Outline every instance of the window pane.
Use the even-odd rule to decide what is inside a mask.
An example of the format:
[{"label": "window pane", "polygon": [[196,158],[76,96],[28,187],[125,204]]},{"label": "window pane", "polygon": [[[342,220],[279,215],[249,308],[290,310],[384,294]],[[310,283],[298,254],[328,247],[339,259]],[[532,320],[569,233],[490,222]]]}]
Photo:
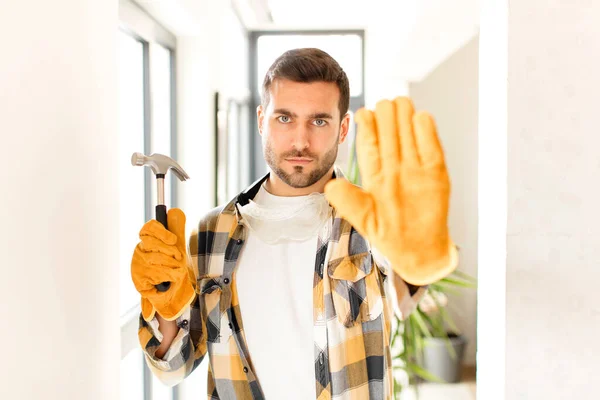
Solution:
[{"label": "window pane", "polygon": [[[170,50],[158,44],[151,43],[150,48],[150,86],[152,125],[151,152],[171,156],[171,55]],[[172,179],[178,179],[170,173],[166,176],[165,183],[165,200],[167,208],[171,208],[171,192],[170,187]],[[156,180],[153,175],[151,192],[153,209],[156,204]]]},{"label": "window pane", "polygon": [[[161,382],[152,374],[152,400],[172,400],[172,395],[173,389],[170,387],[165,385]],[[195,398],[201,398],[200,393]]]},{"label": "window pane", "polygon": [[250,152],[243,149],[250,149],[250,141],[252,138],[249,130],[250,124],[250,108],[247,102],[242,105],[240,117],[241,121],[240,125],[241,129],[240,135],[240,144],[239,148],[242,149],[237,156],[240,158],[240,171],[241,179],[240,190],[247,187],[252,183],[250,173],[250,164],[251,160],[250,156]]},{"label": "window pane", "polygon": [[261,87],[265,74],[275,59],[288,50],[296,48],[313,47],[318,48],[328,53],[337,61],[347,74],[350,85],[350,96],[358,96],[362,94],[362,39],[359,35],[350,34],[348,35],[263,35],[258,38],[257,47],[257,67],[259,88]]},{"label": "window pane", "polygon": [[240,108],[237,103],[231,102],[228,107],[227,124],[227,146],[228,150],[227,159],[227,193],[227,201],[237,194],[243,189],[240,184],[240,159],[239,154],[241,153],[240,142],[241,135],[240,128]]},{"label": "window pane", "polygon": [[143,358],[141,350],[138,348],[131,351],[125,358],[121,360],[120,367],[120,400],[143,400],[144,396],[143,391],[144,386],[143,381]]},{"label": "window pane", "polygon": [[123,32],[119,32],[119,67],[118,84],[119,104],[119,191],[120,276],[119,281],[120,303],[120,315],[124,314],[130,309],[139,303],[140,298],[132,282],[130,272],[130,264],[133,251],[139,239],[138,233],[144,222],[144,174],[141,168],[134,168],[131,164],[131,155],[135,152],[144,152],[144,114],[143,81],[143,44]]},{"label": "window pane", "polygon": [[207,386],[208,366],[209,362],[206,358],[194,371],[191,375],[186,378],[179,386],[180,399],[195,399],[206,398],[205,393],[207,393]]}]

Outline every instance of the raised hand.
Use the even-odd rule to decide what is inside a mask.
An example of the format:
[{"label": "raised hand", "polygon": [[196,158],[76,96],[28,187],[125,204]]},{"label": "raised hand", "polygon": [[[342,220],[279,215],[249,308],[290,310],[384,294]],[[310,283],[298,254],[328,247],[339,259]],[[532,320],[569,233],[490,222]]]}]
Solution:
[{"label": "raised hand", "polygon": [[404,96],[393,101],[385,100],[378,102],[374,112],[366,109],[359,110],[355,118],[358,124],[357,153],[362,182],[362,188],[342,179],[336,179],[329,182],[325,189],[327,198],[341,216],[347,220],[381,252],[390,260],[392,267],[406,282],[416,285],[426,285],[442,278],[455,270],[458,259],[457,251],[449,235],[447,224],[450,190],[450,183],[441,146],[433,117],[426,112],[415,113],[412,101]]}]

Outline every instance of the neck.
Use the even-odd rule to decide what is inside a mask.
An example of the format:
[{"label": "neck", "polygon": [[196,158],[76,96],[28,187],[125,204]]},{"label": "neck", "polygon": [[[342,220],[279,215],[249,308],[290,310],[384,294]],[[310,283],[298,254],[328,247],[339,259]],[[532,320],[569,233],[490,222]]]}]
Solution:
[{"label": "neck", "polygon": [[308,195],[312,193],[323,193],[326,183],[332,179],[334,166],[321,178],[321,179],[310,186],[302,188],[295,188],[286,184],[279,177],[272,173],[269,174],[269,177],[265,183],[265,187],[268,192],[275,196],[290,197]]}]

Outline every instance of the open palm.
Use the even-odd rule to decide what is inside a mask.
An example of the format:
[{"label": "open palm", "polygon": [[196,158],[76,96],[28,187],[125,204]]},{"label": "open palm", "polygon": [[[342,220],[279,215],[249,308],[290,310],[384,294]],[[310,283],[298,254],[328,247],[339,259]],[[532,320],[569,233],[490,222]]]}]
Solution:
[{"label": "open palm", "polygon": [[343,179],[330,181],[325,190],[330,202],[341,216],[346,219],[380,251],[389,259],[394,269],[405,281],[417,285],[425,285],[438,280],[452,271],[455,266],[451,259],[455,249],[448,232],[447,223],[450,189],[450,183],[442,150],[433,118],[426,112],[415,113],[411,99],[400,97],[392,101],[384,100],[377,103],[375,112],[363,108],[355,115],[358,126],[357,155],[362,181],[362,189]]}]

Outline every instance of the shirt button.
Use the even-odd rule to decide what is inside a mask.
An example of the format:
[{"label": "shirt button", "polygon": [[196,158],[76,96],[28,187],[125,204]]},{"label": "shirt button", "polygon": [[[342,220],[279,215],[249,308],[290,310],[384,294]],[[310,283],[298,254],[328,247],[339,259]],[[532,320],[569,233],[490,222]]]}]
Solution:
[{"label": "shirt button", "polygon": [[181,325],[185,327],[186,326],[188,325],[188,320],[183,320],[181,323]]},{"label": "shirt button", "polygon": [[244,367],[243,370],[244,373],[248,373],[248,368],[246,367]]},{"label": "shirt button", "polygon": [[242,239],[238,239],[237,242],[237,244],[241,244],[242,243]]},{"label": "shirt button", "polygon": [[229,283],[229,279],[227,278],[225,278],[224,281],[225,284],[228,284]]},{"label": "shirt button", "polygon": [[324,362],[324,357],[322,353],[321,352],[319,359],[319,363],[322,365]]}]

